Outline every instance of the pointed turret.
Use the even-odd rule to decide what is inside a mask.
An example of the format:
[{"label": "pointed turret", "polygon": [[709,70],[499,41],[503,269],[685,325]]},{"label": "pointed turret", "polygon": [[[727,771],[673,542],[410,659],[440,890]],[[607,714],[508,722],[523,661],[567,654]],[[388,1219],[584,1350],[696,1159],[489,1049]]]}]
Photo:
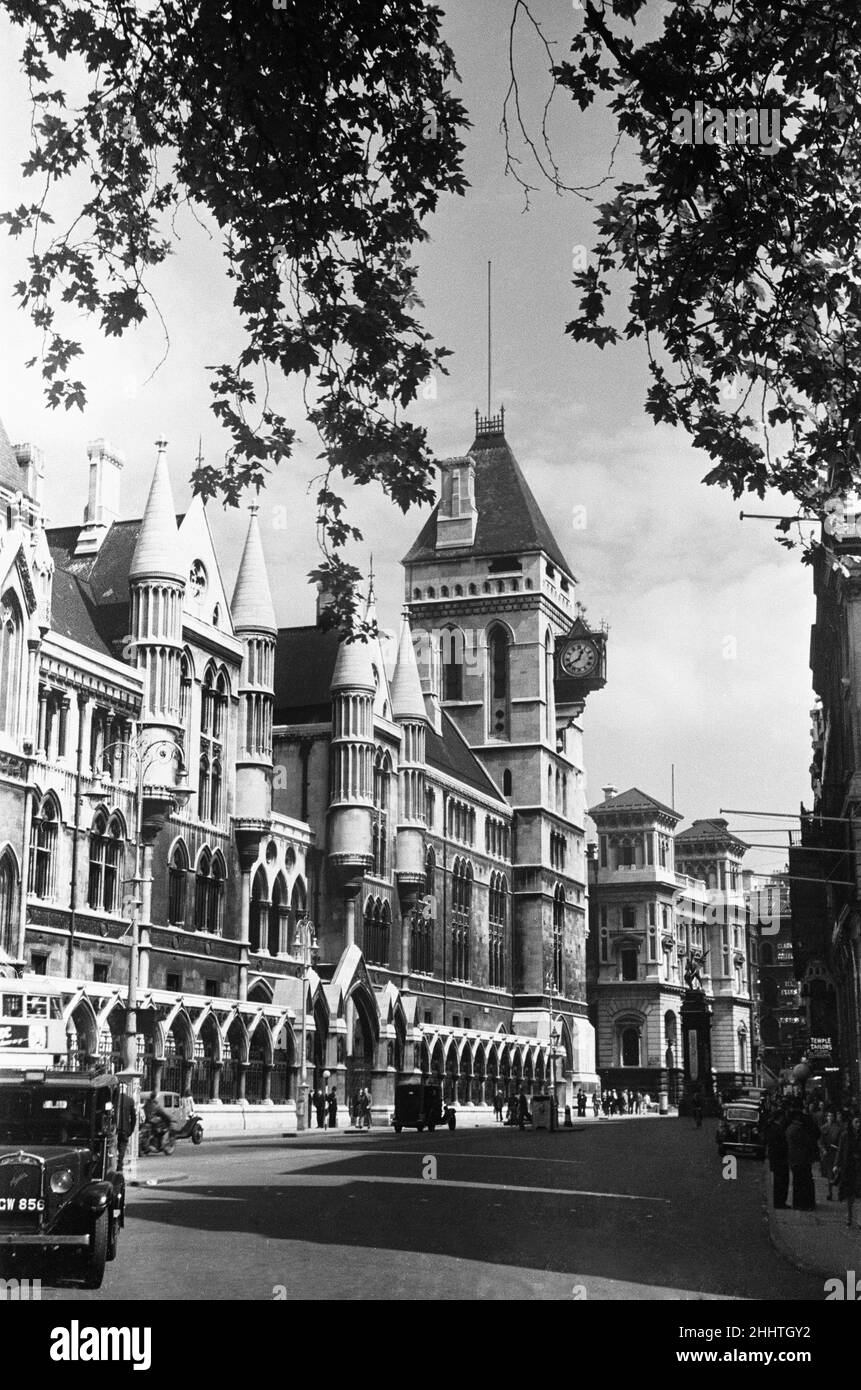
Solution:
[{"label": "pointed turret", "polygon": [[425,704],[409,619],[408,610],[405,609],[399,642],[395,667],[391,685],[392,712],[396,721],[426,719]]},{"label": "pointed turret", "polygon": [[175,510],[166,458],[167,443],[163,439],[156,442],[157,459],[144,514],[129,572],[130,581],[160,578],[184,581],[185,576],[182,564]]},{"label": "pointed turret", "polygon": [[271,805],[273,704],[274,700],[274,653],[277,628],[257,517],[257,506],[253,505],[231,606],[234,629],[242,641],[244,651],[239,693],[240,701],[239,746],[236,768],[236,806],[239,817],[261,818],[267,815]]},{"label": "pointed turret", "polygon": [[231,604],[231,612],[236,633],[250,629],[255,631],[276,633],[277,626],[257,515],[259,509],[254,504],[250,509],[250,519]]},{"label": "pointed turret", "polygon": [[349,689],[374,692],[376,688],[370,642],[359,639],[351,641],[343,640],[340,645],[330,685],[330,689],[333,693]]},{"label": "pointed turret", "polygon": [[333,865],[349,871],[366,870],[372,861],[371,818],[371,774],[374,746],[374,721],[373,708],[376,685],[370,643],[362,640],[344,641],[340,645],[330,686],[332,694],[332,800],[330,806],[328,833],[328,854]]}]

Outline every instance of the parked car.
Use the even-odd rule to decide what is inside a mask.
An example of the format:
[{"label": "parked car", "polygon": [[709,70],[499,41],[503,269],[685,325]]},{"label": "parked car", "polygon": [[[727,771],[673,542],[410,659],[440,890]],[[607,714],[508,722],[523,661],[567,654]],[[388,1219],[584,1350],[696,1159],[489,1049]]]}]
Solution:
[{"label": "parked car", "polygon": [[443,1103],[442,1086],[437,1082],[400,1082],[395,1089],[395,1105],[393,1124],[396,1133],[400,1133],[404,1127],[415,1127],[420,1133],[426,1127],[431,1133],[439,1125],[446,1124],[451,1131],[456,1127],[456,1113],[452,1107]]},{"label": "parked car", "polygon": [[57,1258],[66,1250],[80,1256],[79,1269],[86,1287],[101,1287],[106,1261],[116,1258],[119,1233],[124,1224],[125,1182],[118,1168],[118,1126],[121,1088],[116,1076],[28,1071],[0,1077],[0,1262],[6,1266],[14,1252],[39,1249]]},{"label": "parked car", "polygon": [[761,1117],[759,1103],[754,1100],[735,1100],[726,1103],[716,1133],[719,1155],[730,1153],[764,1159],[766,1151],[765,1129]]}]

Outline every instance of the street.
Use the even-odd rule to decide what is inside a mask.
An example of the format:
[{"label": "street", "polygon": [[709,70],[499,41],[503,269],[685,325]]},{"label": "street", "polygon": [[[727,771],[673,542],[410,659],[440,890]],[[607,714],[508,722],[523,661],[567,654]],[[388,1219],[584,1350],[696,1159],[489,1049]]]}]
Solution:
[{"label": "street", "polygon": [[307,1299],[320,1300],[689,1299],[822,1300],[822,1279],[799,1273],[771,1248],[765,1223],[762,1164],[740,1159],[737,1180],[724,1180],[709,1120],[699,1132],[689,1120],[633,1118],[583,1123],[554,1134],[487,1127],[395,1136],[392,1131],[312,1133],[291,1138],[179,1145],[170,1160],[158,1155],[140,1161],[140,1177],[163,1179],[163,1186],[133,1188],[117,1261],[109,1265],[102,1290],[94,1292],[59,1283],[43,1269],[43,1299]]}]

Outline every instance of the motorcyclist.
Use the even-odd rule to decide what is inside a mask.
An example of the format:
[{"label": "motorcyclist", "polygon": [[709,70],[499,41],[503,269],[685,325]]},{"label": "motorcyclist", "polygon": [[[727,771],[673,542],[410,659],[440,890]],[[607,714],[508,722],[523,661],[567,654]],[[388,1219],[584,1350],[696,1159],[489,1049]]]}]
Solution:
[{"label": "motorcyclist", "polygon": [[170,1134],[172,1127],[172,1121],[170,1116],[163,1106],[159,1103],[157,1091],[152,1090],[144,1105],[144,1118],[149,1125],[154,1138],[158,1143],[163,1135]]}]

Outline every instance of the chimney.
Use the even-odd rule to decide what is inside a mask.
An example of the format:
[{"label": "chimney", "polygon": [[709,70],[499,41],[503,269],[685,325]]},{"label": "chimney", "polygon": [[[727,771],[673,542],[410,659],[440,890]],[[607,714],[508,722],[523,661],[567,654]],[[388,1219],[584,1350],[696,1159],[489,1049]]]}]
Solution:
[{"label": "chimney", "polygon": [[25,497],[41,507],[43,500],[44,460],[42,451],[31,443],[13,445],[15,455],[21,471],[21,489]]},{"label": "chimney", "polygon": [[319,628],[323,626],[323,616],[333,603],[333,596],[329,590],[325,588],[322,582],[317,582],[316,610],[316,624]]},{"label": "chimney", "polygon": [[618,790],[614,785],[609,785],[602,788],[605,800],[609,800],[616,797],[618,794]]},{"label": "chimney", "polygon": [[76,558],[97,553],[110,526],[118,520],[120,507],[120,475],[125,461],[123,455],[102,438],[88,443],[87,450],[90,463],[88,502],[85,510],[84,525],[79,535],[75,553]]}]

